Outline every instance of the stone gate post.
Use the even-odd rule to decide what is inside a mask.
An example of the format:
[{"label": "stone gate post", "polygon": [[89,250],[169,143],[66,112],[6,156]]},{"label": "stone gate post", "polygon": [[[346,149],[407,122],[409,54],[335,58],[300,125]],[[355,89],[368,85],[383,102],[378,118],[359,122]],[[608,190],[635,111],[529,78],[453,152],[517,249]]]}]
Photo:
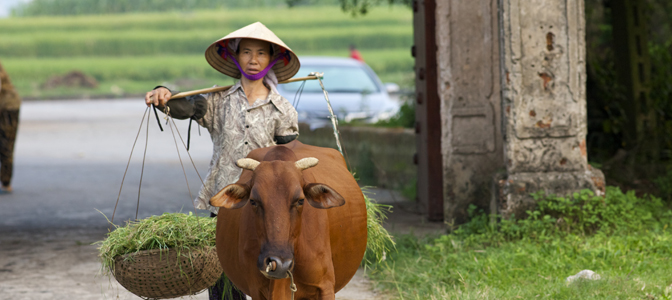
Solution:
[{"label": "stone gate post", "polygon": [[415,0],[413,4],[414,16],[416,71],[416,119],[418,178],[418,200],[431,220],[441,220],[441,209],[446,222],[458,224],[467,220],[467,206],[474,204],[505,216],[525,216],[525,211],[535,204],[530,194],[537,191],[565,195],[585,188],[604,193],[604,179],[602,173],[588,165],[585,139],[587,132],[584,1],[575,0]]},{"label": "stone gate post", "polygon": [[563,195],[586,188],[595,191],[599,194],[604,192],[604,178],[602,173],[588,164],[585,138],[587,133],[584,0],[499,0],[500,22],[501,72],[504,154],[506,175],[497,181],[501,192],[495,208],[505,216],[522,216],[534,203],[530,193],[542,190],[548,193]]},{"label": "stone gate post", "polygon": [[438,76],[437,84],[440,101],[441,129],[441,151],[443,167],[444,218],[446,222],[459,224],[467,221],[467,209],[470,203],[487,208],[490,202],[492,174],[504,169],[501,128],[500,50],[497,0],[436,0],[436,35]]}]

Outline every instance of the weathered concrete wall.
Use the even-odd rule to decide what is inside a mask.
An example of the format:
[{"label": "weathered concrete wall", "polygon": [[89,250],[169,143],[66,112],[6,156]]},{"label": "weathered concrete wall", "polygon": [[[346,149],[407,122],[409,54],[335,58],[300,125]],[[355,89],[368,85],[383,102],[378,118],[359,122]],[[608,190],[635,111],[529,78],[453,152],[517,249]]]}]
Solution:
[{"label": "weathered concrete wall", "polygon": [[[346,161],[355,172],[360,184],[386,188],[400,189],[415,184],[415,179],[417,175],[417,169],[413,161],[413,156],[416,152],[414,132],[409,129],[391,128],[356,127],[339,126],[342,146],[346,157]],[[300,124],[300,133],[299,140],[303,143],[312,145],[337,149],[332,128],[319,128],[312,131],[306,124]]]},{"label": "weathered concrete wall", "polygon": [[441,100],[442,151],[444,176],[443,181],[445,221],[460,223],[466,221],[468,205],[472,203],[486,208],[490,201],[492,175],[500,169],[504,170],[501,128],[500,57],[497,0],[436,0],[436,28],[439,96]]},{"label": "weathered concrete wall", "polygon": [[604,181],[601,172],[590,167],[587,162],[585,137],[587,133],[586,94],[584,0],[500,0],[502,56],[502,107],[504,119],[504,148],[507,176],[498,182],[502,192],[496,208],[503,214],[522,216],[534,203],[529,193],[541,190],[556,194],[567,194],[583,188],[589,188],[599,192],[604,190]]}]

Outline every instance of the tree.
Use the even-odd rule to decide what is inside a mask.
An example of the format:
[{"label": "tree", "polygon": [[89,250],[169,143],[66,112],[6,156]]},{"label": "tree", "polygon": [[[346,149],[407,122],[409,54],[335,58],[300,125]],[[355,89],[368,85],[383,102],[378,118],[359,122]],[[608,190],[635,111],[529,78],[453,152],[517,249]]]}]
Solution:
[{"label": "tree", "polygon": [[339,0],[341,5],[341,9],[345,12],[350,13],[354,16],[361,15],[365,15],[371,7],[380,5],[386,1],[389,5],[400,4],[411,7],[413,0]]}]

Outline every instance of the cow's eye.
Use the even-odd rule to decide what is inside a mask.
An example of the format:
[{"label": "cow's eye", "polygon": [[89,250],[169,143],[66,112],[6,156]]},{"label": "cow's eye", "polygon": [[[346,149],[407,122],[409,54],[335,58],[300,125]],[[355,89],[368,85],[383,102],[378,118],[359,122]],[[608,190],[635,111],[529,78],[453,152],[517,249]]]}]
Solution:
[{"label": "cow's eye", "polygon": [[297,206],[302,206],[304,203],[304,199],[301,199],[297,201]]},{"label": "cow's eye", "polygon": [[257,206],[257,202],[255,200],[251,199],[249,201],[251,205],[255,207]]}]

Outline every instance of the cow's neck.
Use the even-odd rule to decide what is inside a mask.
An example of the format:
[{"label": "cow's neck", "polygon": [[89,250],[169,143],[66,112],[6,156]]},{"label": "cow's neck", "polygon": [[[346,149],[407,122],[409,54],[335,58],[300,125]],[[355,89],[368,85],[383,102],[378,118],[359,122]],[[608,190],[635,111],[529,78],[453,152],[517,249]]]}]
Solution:
[{"label": "cow's neck", "polygon": [[290,279],[288,278],[284,278],[286,279],[270,280],[269,289],[269,300],[291,300]]}]

